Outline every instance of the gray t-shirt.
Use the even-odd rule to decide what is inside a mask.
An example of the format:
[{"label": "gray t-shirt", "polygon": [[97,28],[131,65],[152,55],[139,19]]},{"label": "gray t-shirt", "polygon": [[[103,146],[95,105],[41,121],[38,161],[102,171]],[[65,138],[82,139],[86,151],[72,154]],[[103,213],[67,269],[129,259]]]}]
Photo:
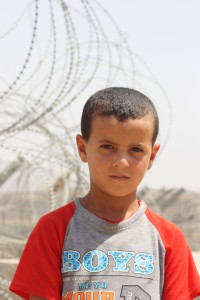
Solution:
[{"label": "gray t-shirt", "polygon": [[109,222],[96,216],[85,209],[81,204],[79,199],[75,199],[76,210],[68,226],[62,254],[62,265],[63,289],[62,293],[65,300],[111,300],[116,299],[137,300],[160,300],[162,296],[163,283],[164,279],[164,270],[165,248],[157,230],[148,219],[145,213],[146,204],[141,201],[138,210],[128,219],[118,223]]}]

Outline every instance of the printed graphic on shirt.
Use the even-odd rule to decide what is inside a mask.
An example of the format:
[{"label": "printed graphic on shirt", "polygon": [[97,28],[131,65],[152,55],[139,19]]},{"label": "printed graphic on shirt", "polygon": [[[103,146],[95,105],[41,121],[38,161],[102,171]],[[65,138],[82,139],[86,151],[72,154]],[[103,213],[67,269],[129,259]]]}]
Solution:
[{"label": "printed graphic on shirt", "polygon": [[[98,291],[83,291],[69,292],[64,296],[62,296],[62,300],[113,300],[117,299],[114,292],[112,291],[104,291],[100,290]],[[120,298],[122,299],[131,300],[151,300],[151,296],[147,293],[140,287],[137,285],[133,286],[135,285],[130,286],[126,285],[128,286],[122,286]]]},{"label": "printed graphic on shirt", "polygon": [[[124,276],[132,281],[135,276],[143,276],[145,278],[153,273],[155,268],[154,263],[153,255],[148,253],[142,252],[136,253],[133,251],[123,251],[115,250],[106,252],[99,250],[91,250],[82,255],[78,251],[72,250],[63,251],[63,260],[61,272],[63,273],[64,285],[69,286],[73,283],[73,289],[63,289],[63,295],[62,300],[115,300],[120,298],[129,300],[133,299],[144,300],[152,298],[143,288],[138,285],[125,285],[121,284],[121,290],[120,287],[120,278]],[[116,292],[111,283],[114,279],[118,281],[118,290],[120,291],[120,295],[116,297]],[[101,275],[105,279],[100,282]],[[97,278],[97,280],[89,280],[92,279]]]},{"label": "printed graphic on shirt", "polygon": [[[104,253],[103,251],[97,250],[92,250],[86,253],[82,259],[79,252],[73,250],[63,251],[63,266],[61,270],[62,273],[81,270],[80,269],[82,265],[85,270],[92,273],[95,272],[100,272],[104,270],[108,267],[110,258],[114,261],[115,265],[113,268],[113,272],[119,272],[117,271],[126,272],[133,272],[133,273],[149,275],[154,271],[153,256],[152,254],[144,253],[139,253],[135,254],[135,252],[117,251],[108,251],[108,253]],[[132,264],[132,268],[126,266],[128,262],[134,256],[134,261]]]}]

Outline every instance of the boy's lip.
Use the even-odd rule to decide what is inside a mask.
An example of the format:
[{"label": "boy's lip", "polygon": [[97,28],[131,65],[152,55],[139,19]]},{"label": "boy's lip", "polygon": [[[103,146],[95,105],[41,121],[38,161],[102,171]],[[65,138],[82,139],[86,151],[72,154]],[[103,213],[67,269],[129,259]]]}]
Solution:
[{"label": "boy's lip", "polygon": [[119,180],[126,180],[130,178],[128,176],[119,174],[120,175],[113,175],[109,176],[113,179],[121,181]]}]

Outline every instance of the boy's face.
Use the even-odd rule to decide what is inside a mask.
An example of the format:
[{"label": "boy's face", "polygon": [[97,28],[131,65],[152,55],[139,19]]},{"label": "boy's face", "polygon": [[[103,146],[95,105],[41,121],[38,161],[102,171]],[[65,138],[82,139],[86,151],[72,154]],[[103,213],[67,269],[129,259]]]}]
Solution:
[{"label": "boy's face", "polygon": [[80,157],[83,162],[87,162],[89,167],[91,187],[90,190],[95,193],[117,197],[135,196],[136,190],[146,171],[151,168],[154,159],[159,149],[159,145],[155,144],[152,148],[153,122],[151,116],[140,119],[131,119],[121,122],[117,120],[114,116],[96,116],[92,123],[92,128],[90,137],[88,141],[85,141],[79,134],[77,137],[77,145]]}]

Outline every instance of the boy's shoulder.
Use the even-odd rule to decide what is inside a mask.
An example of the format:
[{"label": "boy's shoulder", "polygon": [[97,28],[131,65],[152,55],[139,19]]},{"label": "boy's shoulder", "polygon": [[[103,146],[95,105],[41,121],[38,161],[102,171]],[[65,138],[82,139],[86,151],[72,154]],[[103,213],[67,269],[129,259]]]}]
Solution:
[{"label": "boy's shoulder", "polygon": [[166,248],[170,248],[173,247],[174,244],[183,243],[187,243],[185,239],[185,237],[181,229],[176,225],[170,221],[164,218],[153,212],[148,208],[147,208],[145,213],[149,221],[154,227],[157,231],[160,236],[162,241]]},{"label": "boy's shoulder", "polygon": [[73,215],[76,209],[76,207],[74,201],[72,201],[52,211],[47,213],[41,217],[39,221],[40,223],[44,223],[48,222],[53,224],[57,223],[58,220],[59,222],[59,223],[63,221],[63,222],[67,222]]},{"label": "boy's shoulder", "polygon": [[161,216],[154,212],[149,208],[147,207],[146,211],[145,213],[150,222],[157,228],[159,229],[163,228],[165,230],[180,230],[179,227],[170,221]]},{"label": "boy's shoulder", "polygon": [[47,213],[40,218],[33,231],[31,235],[37,236],[38,235],[43,236],[47,236],[50,238],[54,238],[54,237],[62,241],[64,236],[66,232],[66,229],[70,221],[73,216],[76,209],[76,207],[74,201],[71,201],[65,205],[56,209],[53,211]]}]

